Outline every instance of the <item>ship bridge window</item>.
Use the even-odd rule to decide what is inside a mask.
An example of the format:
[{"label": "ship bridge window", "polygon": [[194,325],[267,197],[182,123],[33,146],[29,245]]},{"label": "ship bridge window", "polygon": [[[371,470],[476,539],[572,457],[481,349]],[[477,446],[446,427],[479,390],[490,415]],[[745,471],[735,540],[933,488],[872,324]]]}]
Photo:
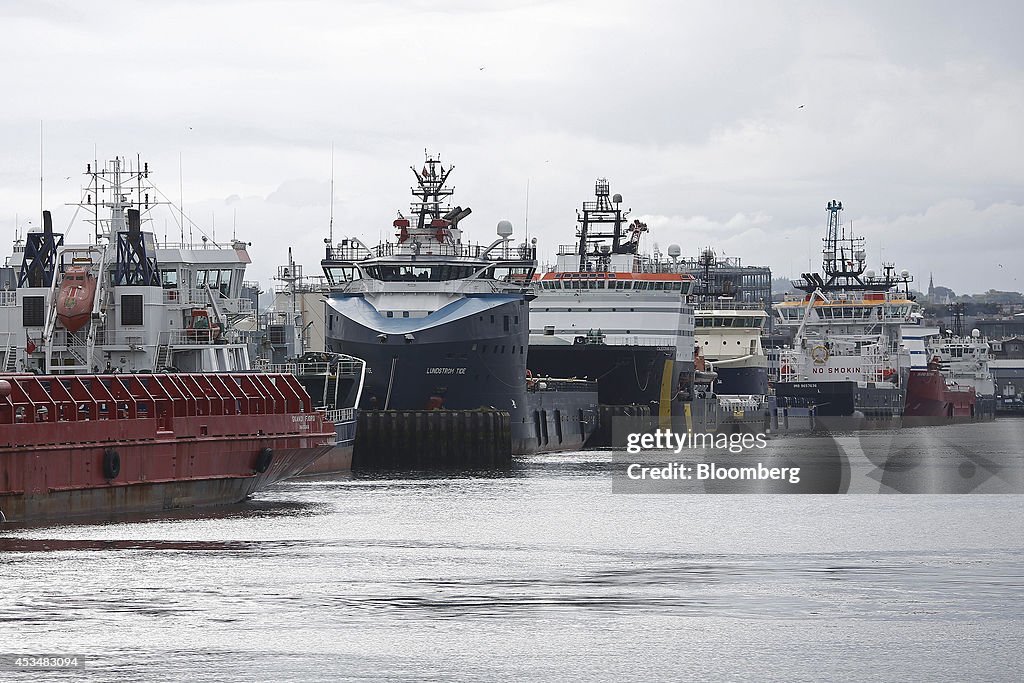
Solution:
[{"label": "ship bridge window", "polygon": [[469,278],[476,270],[475,266],[459,265],[395,265],[375,265],[366,267],[366,271],[369,277],[383,281],[445,281]]},{"label": "ship bridge window", "polygon": [[232,271],[229,269],[204,269],[196,271],[196,286],[201,289],[207,286],[212,290],[218,290],[225,296],[229,295],[232,276]]},{"label": "ship bridge window", "polygon": [[361,275],[359,271],[355,266],[349,265],[343,266],[325,266],[324,269],[325,274],[331,284],[339,284],[356,280],[361,279]]},{"label": "ship bridge window", "polygon": [[178,285],[178,270],[161,270],[161,283],[164,288],[176,288]]},{"label": "ship bridge window", "polygon": [[491,268],[486,271],[486,277],[501,281],[522,284],[528,284],[533,278],[534,268],[523,266],[502,266],[498,265]]}]

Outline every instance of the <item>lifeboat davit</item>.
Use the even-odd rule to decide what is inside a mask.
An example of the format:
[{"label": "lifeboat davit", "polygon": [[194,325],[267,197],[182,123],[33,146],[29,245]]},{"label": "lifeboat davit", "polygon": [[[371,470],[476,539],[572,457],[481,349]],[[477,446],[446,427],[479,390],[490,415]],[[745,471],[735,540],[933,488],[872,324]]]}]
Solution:
[{"label": "lifeboat davit", "polygon": [[68,331],[75,332],[82,328],[88,321],[92,312],[96,288],[96,280],[86,266],[74,265],[69,267],[65,273],[56,296],[57,317],[60,322]]}]

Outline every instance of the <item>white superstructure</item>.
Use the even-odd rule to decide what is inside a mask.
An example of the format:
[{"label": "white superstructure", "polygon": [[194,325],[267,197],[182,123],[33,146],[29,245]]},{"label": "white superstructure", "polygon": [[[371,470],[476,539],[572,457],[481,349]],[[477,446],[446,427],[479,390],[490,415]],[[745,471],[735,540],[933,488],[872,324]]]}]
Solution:
[{"label": "white superstructure", "polygon": [[[93,228],[85,243],[65,243],[65,235],[53,232],[48,211],[44,213],[44,230],[31,232],[17,242],[1,273],[6,290],[0,293],[0,366],[6,370],[72,374],[110,371],[125,372],[157,371],[168,368],[191,372],[248,370],[248,350],[232,326],[252,314],[252,301],[240,296],[246,267],[250,262],[246,243],[232,239],[224,246],[203,235],[199,243],[160,243],[151,227],[151,210],[160,203],[157,190],[150,184],[148,164],[131,167],[120,157],[101,167],[89,163],[86,173],[88,182],[77,205]],[[95,288],[82,325],[76,329],[61,320],[62,306],[71,304],[64,295],[64,275],[72,265],[85,268]]]},{"label": "white superstructure", "polygon": [[696,342],[706,359],[714,363],[716,370],[726,367],[739,368],[754,367],[767,369],[767,358],[761,342],[761,337],[769,315],[760,304],[719,300],[698,305],[695,312],[696,320]]},{"label": "white superstructure", "polygon": [[578,229],[579,244],[559,246],[555,268],[537,277],[535,283],[536,298],[530,304],[530,342],[532,346],[598,343],[610,346],[648,346],[675,348],[675,361],[683,369],[693,367],[695,314],[689,299],[695,281],[692,276],[675,272],[653,258],[639,252],[639,240],[647,225],[635,220],[627,226],[623,225],[628,212],[620,209],[621,195],[610,196],[608,180],[602,178],[596,181],[596,201],[584,203]]}]

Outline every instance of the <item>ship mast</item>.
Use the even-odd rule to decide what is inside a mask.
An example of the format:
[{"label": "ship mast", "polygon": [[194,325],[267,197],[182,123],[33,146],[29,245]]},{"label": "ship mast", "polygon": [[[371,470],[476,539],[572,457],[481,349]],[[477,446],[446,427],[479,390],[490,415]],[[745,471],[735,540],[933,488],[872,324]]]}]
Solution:
[{"label": "ship mast", "polygon": [[[579,244],[578,251],[581,272],[587,270],[588,256],[592,242],[597,249],[601,240],[611,239],[611,254],[635,253],[636,247],[633,241],[622,245],[622,222],[630,211],[622,211],[620,206],[622,199],[620,193],[610,197],[609,181],[605,178],[598,178],[595,184],[595,202],[584,202],[582,215],[577,211]],[[601,227],[611,225],[610,233],[606,227],[602,232]]]},{"label": "ship mast", "polygon": [[833,200],[828,203],[826,210],[829,214],[827,235],[824,240],[823,258],[823,269],[827,279],[826,285],[830,286],[863,285],[862,275],[866,270],[865,262],[866,254],[863,237],[855,237],[851,229],[847,235],[846,227],[842,224],[840,215],[843,209],[842,202]]},{"label": "ship mast", "polygon": [[432,220],[442,217],[442,206],[453,193],[455,189],[446,186],[447,179],[455,166],[449,166],[446,170],[439,160],[427,155],[423,170],[417,171],[415,167],[411,167],[417,179],[418,187],[411,188],[412,194],[418,199],[410,205],[412,213],[417,216],[417,228],[422,229],[426,226],[428,217]]}]

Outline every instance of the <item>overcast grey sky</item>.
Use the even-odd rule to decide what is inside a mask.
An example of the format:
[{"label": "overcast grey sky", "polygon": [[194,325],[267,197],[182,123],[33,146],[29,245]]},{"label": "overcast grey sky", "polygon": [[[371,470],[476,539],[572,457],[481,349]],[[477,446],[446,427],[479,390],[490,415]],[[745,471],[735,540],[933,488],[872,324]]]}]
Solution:
[{"label": "overcast grey sky", "polygon": [[[463,225],[472,241],[490,242],[497,220],[509,218],[523,236],[529,182],[529,229],[546,257],[573,238],[576,207],[591,197],[596,176],[606,176],[627,205],[652,228],[647,245],[679,243],[687,256],[706,246],[788,276],[819,265],[826,201],[840,198],[855,229],[867,236],[872,267],[882,258],[960,292],[1024,288],[1024,134],[1024,49],[1018,35],[1024,12],[1017,2],[551,2],[489,1],[299,2],[3,2],[0,6],[0,233],[13,239],[16,220],[38,222],[40,121],[43,129],[44,200],[60,228],[67,227],[87,160],[142,154],[162,191],[177,198],[180,154],[185,211],[209,232],[226,238],[235,219],[239,237],[253,242],[250,276],[265,283],[292,245],[307,274],[316,274],[330,211],[331,148],[334,144],[335,236],[353,234],[373,241],[390,234],[395,211],[408,209],[411,165],[421,165],[425,147],[453,164],[457,203],[475,210]],[[156,216],[156,232],[176,230],[172,221]],[[70,231],[81,239],[88,231],[81,223]]]}]

